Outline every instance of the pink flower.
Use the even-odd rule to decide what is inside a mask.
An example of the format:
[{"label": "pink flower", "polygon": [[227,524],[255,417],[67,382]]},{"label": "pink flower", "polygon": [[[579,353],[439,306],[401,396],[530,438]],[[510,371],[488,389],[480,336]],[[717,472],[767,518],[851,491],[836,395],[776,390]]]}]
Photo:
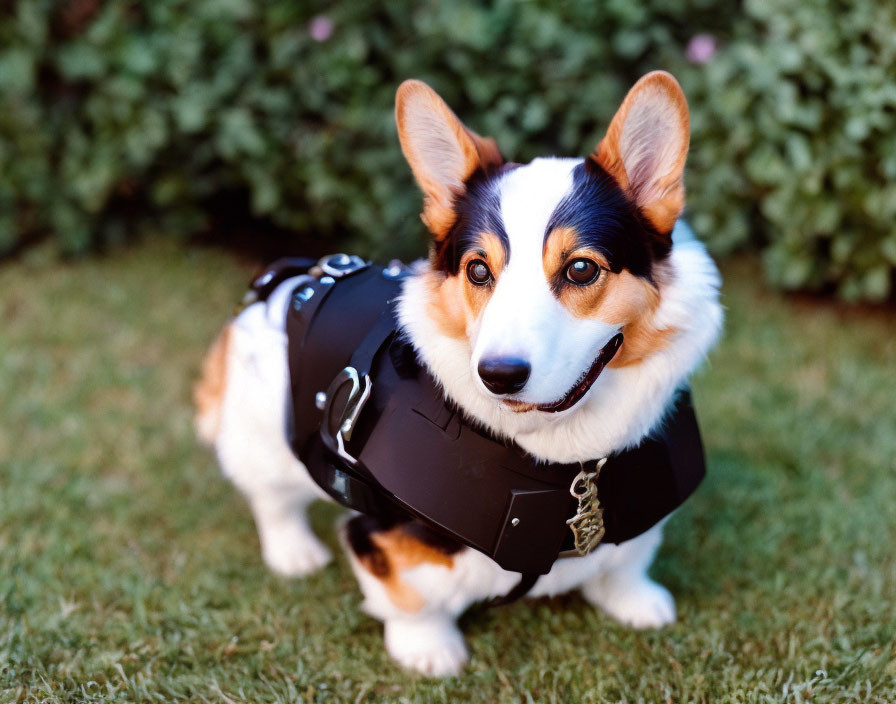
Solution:
[{"label": "pink flower", "polygon": [[309,33],[312,38],[319,42],[327,41],[332,36],[334,28],[333,22],[326,15],[318,15],[313,18],[309,25]]},{"label": "pink flower", "polygon": [[685,52],[686,58],[691,62],[697,64],[703,64],[707,63],[714,57],[717,52],[717,42],[714,36],[707,34],[699,34],[692,37],[687,46]]}]

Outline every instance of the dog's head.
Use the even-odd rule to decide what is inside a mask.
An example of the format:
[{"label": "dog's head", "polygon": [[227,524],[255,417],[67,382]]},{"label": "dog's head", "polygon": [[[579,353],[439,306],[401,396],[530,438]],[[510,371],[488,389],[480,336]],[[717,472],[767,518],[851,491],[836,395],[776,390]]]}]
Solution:
[{"label": "dog's head", "polygon": [[436,93],[421,81],[405,81],[397,91],[396,116],[402,149],[424,194],[423,219],[433,238],[429,283],[432,299],[428,311],[444,334],[469,343],[471,371],[482,395],[512,410],[555,412],[571,409],[587,392],[606,365],[634,365],[661,347],[670,331],[653,325],[671,246],[671,232],[683,206],[682,174],[689,141],[689,119],[686,101],[676,80],[664,71],[647,74],[631,89],[594,152],[587,159],[537,159],[525,165],[504,162],[493,139],[482,138],[464,126]]}]

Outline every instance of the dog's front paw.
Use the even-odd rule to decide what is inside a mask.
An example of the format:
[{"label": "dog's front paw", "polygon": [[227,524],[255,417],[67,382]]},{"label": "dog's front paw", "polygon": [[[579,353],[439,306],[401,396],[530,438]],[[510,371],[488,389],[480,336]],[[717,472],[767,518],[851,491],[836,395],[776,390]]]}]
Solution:
[{"label": "dog's front paw", "polygon": [[583,596],[591,603],[600,608],[611,617],[623,624],[639,629],[658,628],[673,623],[676,617],[674,598],[666,588],[643,575],[621,578],[613,574],[586,584],[582,590]]},{"label": "dog's front paw", "polygon": [[462,634],[452,619],[445,617],[436,618],[428,617],[416,619],[412,617],[386,620],[385,625],[385,642],[387,651],[396,662],[403,667],[431,677],[441,677],[458,674],[469,657]]},{"label": "dog's front paw", "polygon": [[288,535],[266,536],[263,546],[263,558],[268,567],[274,572],[285,577],[298,577],[305,576],[328,564],[331,559],[331,552],[315,537],[303,534],[298,535]]}]

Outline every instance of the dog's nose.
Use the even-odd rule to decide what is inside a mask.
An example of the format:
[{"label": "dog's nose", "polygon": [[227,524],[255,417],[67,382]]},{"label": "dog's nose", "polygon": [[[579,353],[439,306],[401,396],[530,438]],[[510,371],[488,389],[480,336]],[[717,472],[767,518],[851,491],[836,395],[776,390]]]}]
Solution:
[{"label": "dog's nose", "polygon": [[530,374],[531,366],[527,361],[516,357],[493,357],[482,359],[478,365],[478,373],[484,384],[492,393],[504,395],[514,393],[523,388]]}]

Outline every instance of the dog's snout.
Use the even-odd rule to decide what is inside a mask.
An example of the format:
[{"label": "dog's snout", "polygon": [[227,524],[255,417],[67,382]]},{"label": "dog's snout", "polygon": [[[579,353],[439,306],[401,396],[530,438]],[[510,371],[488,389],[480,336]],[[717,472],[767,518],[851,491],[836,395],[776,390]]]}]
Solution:
[{"label": "dog's snout", "polygon": [[478,365],[478,373],[485,386],[493,393],[504,395],[514,393],[522,389],[529,377],[531,370],[531,366],[526,360],[515,357],[491,357],[481,359]]}]

